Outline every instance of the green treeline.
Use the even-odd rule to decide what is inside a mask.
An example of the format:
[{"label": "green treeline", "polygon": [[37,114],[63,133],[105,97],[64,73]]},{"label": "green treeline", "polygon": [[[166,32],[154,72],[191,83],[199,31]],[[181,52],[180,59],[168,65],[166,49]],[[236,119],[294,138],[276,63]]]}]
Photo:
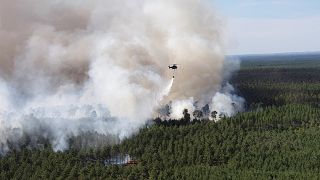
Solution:
[{"label": "green treeline", "polygon": [[274,105],[279,106],[293,103],[306,104],[311,104],[320,107],[320,68],[287,68],[289,69],[281,68],[260,68],[258,67],[254,69],[244,69],[239,71],[234,77],[231,83],[236,86],[239,90],[241,94],[246,100],[249,106],[253,106],[259,104],[266,106],[270,106]]},{"label": "green treeline", "polygon": [[[48,148],[44,150],[23,150],[19,152],[12,152],[1,159],[0,167],[1,171],[0,175],[1,179],[13,178],[18,179],[28,178],[41,179],[47,179],[59,177],[63,179],[73,179],[77,178],[90,179],[97,177],[115,179],[144,179],[148,178],[153,179],[159,178],[164,179],[217,179],[225,177],[236,178],[242,177],[247,178],[291,178],[316,177],[320,172],[320,110],[307,105],[287,105],[282,107],[268,107],[260,111],[242,113],[232,118],[226,118],[216,123],[212,121],[206,121],[179,126],[157,125],[141,129],[139,133],[115,146],[108,146],[100,149],[74,150],[56,153]],[[102,160],[120,153],[128,153],[135,156],[139,161],[138,165],[124,166],[103,166]]]},{"label": "green treeline", "polygon": [[[263,68],[250,66],[250,68],[243,68],[232,80],[239,92],[247,101],[247,111],[230,118],[223,117],[219,122],[205,120],[199,121],[189,121],[187,114],[186,119],[166,121],[155,120],[154,125],[143,127],[138,133],[116,145],[108,145],[95,149],[77,149],[73,148],[64,152],[53,152],[49,145],[42,150],[32,150],[25,148],[20,151],[13,151],[0,158],[0,179],[319,179],[320,169],[320,109],[319,105],[320,83],[320,69],[312,68],[274,68]],[[113,165],[105,166],[103,161],[118,154],[130,154],[138,161],[138,165]],[[76,138],[75,143],[80,143]]]}]

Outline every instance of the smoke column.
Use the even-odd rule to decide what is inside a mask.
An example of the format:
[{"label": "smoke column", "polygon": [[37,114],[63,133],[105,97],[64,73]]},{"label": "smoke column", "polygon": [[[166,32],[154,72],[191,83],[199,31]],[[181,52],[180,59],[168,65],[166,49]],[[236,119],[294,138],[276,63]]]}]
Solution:
[{"label": "smoke column", "polygon": [[[89,0],[0,0],[0,152],[4,153],[23,141],[23,136],[28,135],[28,143],[36,146],[42,138],[48,139],[55,150],[63,150],[68,148],[68,139],[81,133],[94,131],[103,134],[115,135],[121,138],[128,136],[133,133],[150,118],[161,102],[192,100],[207,103],[211,102],[214,95],[221,89],[222,73],[224,60],[221,44],[221,26],[214,13],[209,2],[198,0]],[[173,63],[181,64],[174,83],[167,66]]]}]

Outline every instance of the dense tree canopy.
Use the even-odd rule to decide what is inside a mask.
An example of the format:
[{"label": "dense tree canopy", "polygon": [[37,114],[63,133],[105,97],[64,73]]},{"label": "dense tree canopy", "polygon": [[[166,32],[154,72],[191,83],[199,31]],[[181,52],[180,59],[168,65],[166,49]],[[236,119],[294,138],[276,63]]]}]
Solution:
[{"label": "dense tree canopy", "polygon": [[[320,109],[319,105],[320,91],[320,69],[314,68],[306,68],[301,66],[286,68],[282,66],[278,68],[270,65],[262,68],[261,61],[259,65],[242,68],[232,81],[247,101],[248,111],[229,118],[224,117],[218,122],[203,119],[203,117],[216,117],[218,113],[201,110],[193,112],[183,111],[184,117],[180,120],[166,120],[156,119],[154,125],[144,127],[135,135],[115,145],[105,145],[100,148],[72,148],[65,152],[53,152],[49,144],[42,149],[33,149],[23,148],[19,151],[13,151],[0,158],[0,179],[92,179],[96,178],[103,179],[237,179],[251,179],[255,178],[262,179],[317,179],[320,172]],[[139,162],[135,165],[104,165],[103,160],[120,154],[130,154]],[[73,144],[79,144],[80,139],[76,138],[69,142]],[[86,138],[93,139],[92,134],[85,134]],[[190,113],[194,116],[195,120],[191,120]]]}]

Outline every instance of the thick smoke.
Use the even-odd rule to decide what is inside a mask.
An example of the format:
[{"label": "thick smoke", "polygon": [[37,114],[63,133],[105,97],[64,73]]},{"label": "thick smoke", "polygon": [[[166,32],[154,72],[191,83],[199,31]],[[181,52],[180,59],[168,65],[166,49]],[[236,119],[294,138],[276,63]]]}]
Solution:
[{"label": "thick smoke", "polygon": [[240,69],[240,60],[236,58],[230,57],[224,61],[223,75],[223,79],[224,79],[220,89],[212,98],[212,100],[210,104],[210,110],[212,111],[216,111],[217,113],[217,117],[213,120],[218,120],[222,117],[224,116],[229,117],[235,115],[235,114],[244,110],[244,107],[245,99],[237,95],[236,94],[234,87],[228,82],[234,73],[239,69]]},{"label": "thick smoke", "polygon": [[[71,0],[67,1],[57,0],[0,0],[0,151],[5,152],[23,141],[35,146],[39,143],[40,139],[48,139],[55,150],[63,150],[68,148],[68,138],[90,131],[108,135],[115,135],[120,138],[125,137],[136,131],[151,116],[161,102],[180,101],[191,98],[203,104],[212,102],[212,96],[221,89],[220,84],[223,78],[222,72],[224,59],[221,44],[221,26],[208,2],[199,0],[139,0],[135,1],[127,0]],[[176,73],[176,78],[173,82],[171,73],[166,66],[172,63],[178,63],[180,68]],[[22,140],[27,135],[29,140]]]},{"label": "thick smoke", "polygon": [[[223,65],[222,72],[220,76],[222,79],[221,83],[217,84],[219,88],[214,93],[210,93],[206,94],[208,98],[202,99],[196,99],[192,97],[187,98],[183,99],[175,99],[169,104],[169,108],[167,108],[165,113],[161,112],[163,117],[167,117],[175,119],[179,119],[183,117],[182,110],[187,109],[189,113],[197,110],[201,110],[204,114],[204,118],[208,118],[216,121],[225,116],[228,117],[235,115],[235,114],[244,110],[244,106],[245,100],[241,97],[237,95],[235,90],[233,86],[228,82],[236,70],[237,71],[240,67],[240,63],[239,59],[229,57],[223,61]],[[212,117],[210,113],[211,112],[216,112],[216,117]],[[191,114],[191,118],[195,118]],[[210,108],[206,110],[207,106]],[[210,84],[206,85],[210,87]],[[209,113],[203,111],[209,111]],[[161,110],[166,110],[162,108]],[[162,114],[167,114],[167,115]]]}]

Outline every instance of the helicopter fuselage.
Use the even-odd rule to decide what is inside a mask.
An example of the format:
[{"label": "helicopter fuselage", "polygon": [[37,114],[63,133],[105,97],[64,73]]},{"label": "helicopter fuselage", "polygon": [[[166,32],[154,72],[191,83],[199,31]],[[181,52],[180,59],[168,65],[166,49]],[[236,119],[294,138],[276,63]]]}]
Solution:
[{"label": "helicopter fuselage", "polygon": [[173,69],[173,70],[177,69],[177,66],[175,65],[171,65],[173,66],[169,66],[168,65],[169,69]]}]

